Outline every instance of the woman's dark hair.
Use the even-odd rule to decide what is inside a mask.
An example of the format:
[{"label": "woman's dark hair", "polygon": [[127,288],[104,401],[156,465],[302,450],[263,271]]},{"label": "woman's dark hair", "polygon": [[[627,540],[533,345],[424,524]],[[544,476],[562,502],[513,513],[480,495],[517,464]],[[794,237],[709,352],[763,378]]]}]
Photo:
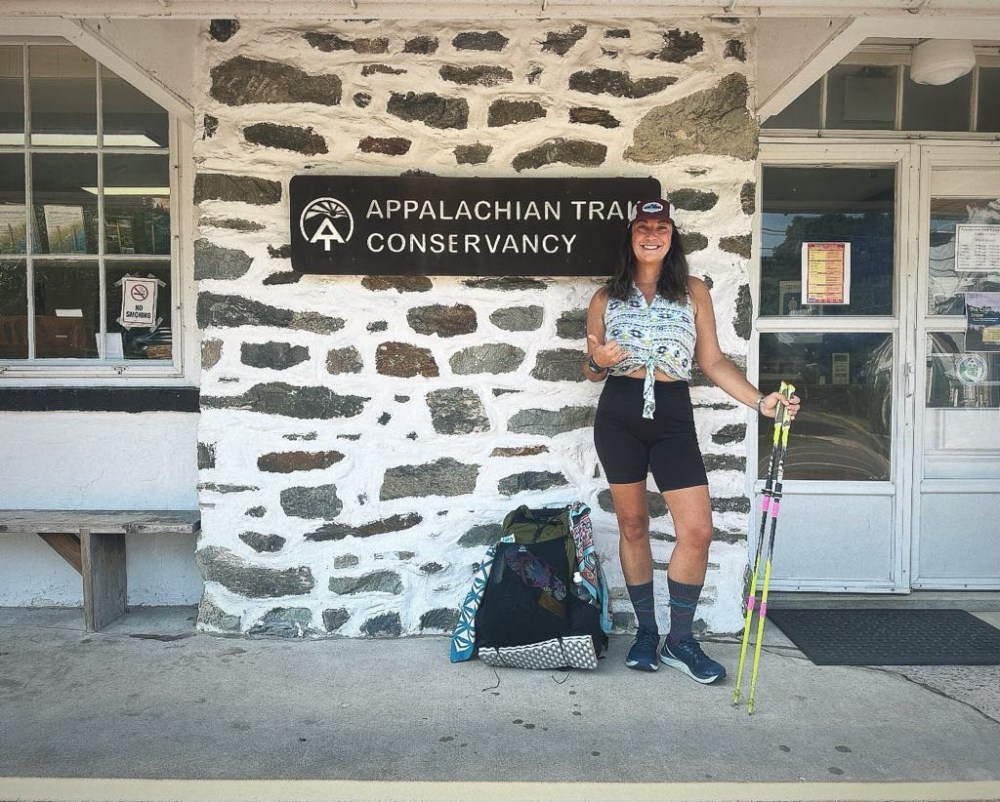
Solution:
[{"label": "woman's dark hair", "polygon": [[[657,287],[657,293],[667,299],[676,302],[684,302],[688,293],[687,285],[689,274],[688,266],[677,228],[673,226],[671,236],[670,248],[665,259]],[[629,297],[636,270],[636,261],[631,242],[631,223],[627,228],[623,243],[618,256],[613,274],[606,283],[609,297],[624,301]]]}]

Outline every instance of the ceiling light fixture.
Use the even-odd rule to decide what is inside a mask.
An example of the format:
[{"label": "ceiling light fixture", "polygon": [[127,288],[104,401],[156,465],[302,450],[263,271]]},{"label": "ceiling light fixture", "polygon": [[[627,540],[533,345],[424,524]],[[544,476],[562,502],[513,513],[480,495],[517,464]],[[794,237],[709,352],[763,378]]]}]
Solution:
[{"label": "ceiling light fixture", "polygon": [[914,47],[911,54],[910,77],[916,83],[928,85],[944,85],[969,73],[975,67],[975,55],[972,42],[967,40],[929,39],[921,42]]}]

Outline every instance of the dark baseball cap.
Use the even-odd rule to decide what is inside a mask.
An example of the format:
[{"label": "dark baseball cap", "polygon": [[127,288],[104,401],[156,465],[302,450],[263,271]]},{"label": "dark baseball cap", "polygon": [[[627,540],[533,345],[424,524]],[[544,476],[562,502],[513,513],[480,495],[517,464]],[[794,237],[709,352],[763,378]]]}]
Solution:
[{"label": "dark baseball cap", "polygon": [[670,202],[664,199],[656,199],[637,202],[633,208],[630,223],[646,220],[652,220],[672,222]]}]

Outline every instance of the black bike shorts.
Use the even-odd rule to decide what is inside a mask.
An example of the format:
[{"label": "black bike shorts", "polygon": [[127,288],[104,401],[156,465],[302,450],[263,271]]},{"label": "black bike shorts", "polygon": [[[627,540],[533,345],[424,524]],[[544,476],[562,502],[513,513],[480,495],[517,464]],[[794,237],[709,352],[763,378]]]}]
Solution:
[{"label": "black bike shorts", "polygon": [[655,382],[655,410],[653,420],[643,418],[643,380],[622,376],[610,376],[606,381],[598,404],[594,428],[595,446],[609,484],[625,484],[645,481],[651,469],[657,487],[661,492],[709,484],[697,438],[688,383],[683,381]]}]

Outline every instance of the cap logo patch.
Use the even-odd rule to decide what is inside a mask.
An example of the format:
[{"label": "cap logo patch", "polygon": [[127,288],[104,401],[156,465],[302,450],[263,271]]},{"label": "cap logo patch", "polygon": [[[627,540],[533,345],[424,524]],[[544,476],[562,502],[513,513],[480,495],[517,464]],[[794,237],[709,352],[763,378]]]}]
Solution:
[{"label": "cap logo patch", "polygon": [[641,208],[641,211],[645,213],[658,213],[663,211],[664,207],[661,203],[654,201],[645,203]]}]

